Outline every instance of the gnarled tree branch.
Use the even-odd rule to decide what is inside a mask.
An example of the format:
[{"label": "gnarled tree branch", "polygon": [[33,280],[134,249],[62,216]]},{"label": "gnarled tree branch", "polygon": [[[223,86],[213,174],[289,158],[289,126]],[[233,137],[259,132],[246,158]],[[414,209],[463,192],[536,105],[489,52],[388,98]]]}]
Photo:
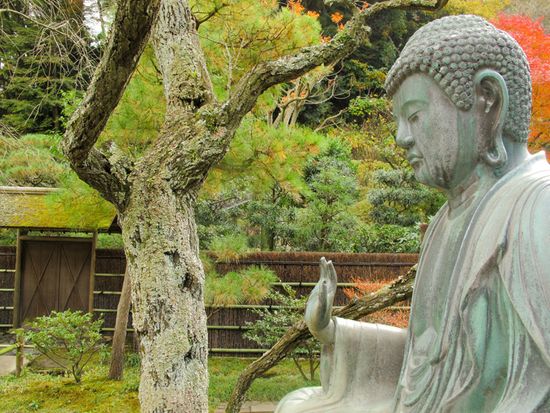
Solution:
[{"label": "gnarled tree branch", "polygon": [[99,191],[106,198],[117,206],[122,209],[129,184],[126,178],[128,174],[127,167],[130,163],[121,155],[109,156],[93,148],[109,117],[117,105],[145,47],[160,7],[160,0],[123,0],[119,2],[107,47],[81,104],[70,120],[64,138],[63,149],[73,168],[82,179]]},{"label": "gnarled tree branch", "polygon": [[254,69],[241,78],[223,107],[223,119],[227,124],[229,130],[233,129],[233,125],[238,123],[253,107],[260,95],[271,86],[292,80],[321,65],[332,64],[350,55],[368,36],[370,29],[367,24],[368,19],[384,10],[393,9],[421,9],[436,10],[444,6],[448,0],[391,0],[373,4],[357,13],[352,18],[340,32],[328,43],[306,48],[295,54],[257,65]]},{"label": "gnarled tree branch", "polygon": [[181,111],[193,111],[210,102],[214,99],[213,88],[197,33],[196,22],[187,0],[162,0],[158,18],[158,23],[153,33],[152,40],[160,70],[162,74],[168,114]]}]

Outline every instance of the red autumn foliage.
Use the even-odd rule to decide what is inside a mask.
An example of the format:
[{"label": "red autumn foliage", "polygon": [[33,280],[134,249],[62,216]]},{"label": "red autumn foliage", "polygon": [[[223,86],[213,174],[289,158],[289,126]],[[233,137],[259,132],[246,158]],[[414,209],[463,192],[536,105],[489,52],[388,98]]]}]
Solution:
[{"label": "red autumn foliage", "polygon": [[401,309],[385,309],[368,316],[365,320],[372,323],[383,324],[401,328],[407,328],[408,326],[410,311],[407,309],[399,310]]},{"label": "red autumn foliage", "polygon": [[492,22],[496,27],[509,33],[518,42],[525,52],[530,65],[533,85],[533,105],[531,129],[529,144],[530,150],[535,152],[545,148],[547,157],[550,163],[550,46],[550,35],[545,33],[540,19],[534,20],[526,16],[501,14]]},{"label": "red autumn foliage", "polygon": [[[407,307],[402,310],[394,307],[378,311],[366,317],[364,321],[375,323],[390,325],[401,328],[406,328],[408,325],[410,311]],[[348,288],[344,289],[344,294],[349,298],[359,298],[375,292],[386,285],[390,284],[392,282],[373,282],[360,278],[352,278],[352,282],[356,285],[352,288]]]},{"label": "red autumn foliage", "polygon": [[368,281],[360,278],[353,277],[352,282],[356,285],[353,287],[344,289],[344,293],[349,299],[362,297],[377,291],[381,288],[390,283],[387,282],[374,282]]}]

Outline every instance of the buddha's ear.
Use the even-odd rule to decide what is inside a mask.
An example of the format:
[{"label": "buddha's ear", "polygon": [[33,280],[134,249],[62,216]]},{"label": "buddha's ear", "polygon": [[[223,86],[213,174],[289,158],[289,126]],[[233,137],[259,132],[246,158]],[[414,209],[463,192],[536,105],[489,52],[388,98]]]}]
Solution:
[{"label": "buddha's ear", "polygon": [[507,159],[507,155],[503,140],[502,132],[508,111],[509,99],[508,88],[502,76],[492,69],[484,69],[477,73],[474,79],[475,103],[476,116],[478,117],[478,130],[480,134],[481,142],[479,142],[481,155],[485,162],[491,166],[498,167],[506,163]]}]

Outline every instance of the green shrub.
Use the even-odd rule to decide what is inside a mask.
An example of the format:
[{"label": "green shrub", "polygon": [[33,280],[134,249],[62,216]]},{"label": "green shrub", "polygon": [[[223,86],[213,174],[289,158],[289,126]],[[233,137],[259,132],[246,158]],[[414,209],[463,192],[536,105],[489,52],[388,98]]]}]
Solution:
[{"label": "green shrub", "polygon": [[213,237],[210,243],[209,248],[210,252],[214,254],[218,260],[229,262],[238,260],[240,256],[241,256],[249,250],[247,239],[246,235],[238,234],[228,234],[219,236]]},{"label": "green shrub", "polygon": [[48,316],[38,317],[29,324],[25,332],[25,338],[34,345],[38,351],[64,369],[69,369],[76,382],[80,384],[84,368],[94,355],[103,348],[100,330],[103,323],[101,319],[94,321],[92,313],[83,313],[79,311],[67,310],[63,312],[54,311]]},{"label": "green shrub", "polygon": [[134,352],[130,352],[125,355],[125,364],[126,366],[135,368],[140,367],[141,363],[141,359],[139,353]]},{"label": "green shrub", "polygon": [[365,96],[367,97],[358,97],[351,100],[348,108],[349,114],[355,117],[366,117],[373,114],[387,110],[389,103],[386,97],[382,98],[374,97]]},{"label": "green shrub", "polygon": [[309,161],[304,170],[304,174],[309,190],[305,197],[305,204],[303,208],[297,208],[294,229],[295,236],[293,245],[295,249],[303,249],[311,251],[351,251],[351,246],[349,234],[359,223],[356,217],[350,211],[351,206],[357,202],[359,196],[356,167],[351,157],[351,150],[348,144],[334,139],[323,152]]},{"label": "green shrub", "polygon": [[101,233],[97,237],[97,248],[118,249],[123,249],[123,242],[122,235],[114,233],[113,234]]},{"label": "green shrub", "polygon": [[419,252],[420,246],[420,232],[418,226],[406,227],[395,225],[380,225],[373,224],[369,225],[363,225],[358,228],[354,236],[354,252],[381,253],[415,253]]},{"label": "green shrub", "polygon": [[[250,329],[244,333],[244,337],[254,342],[263,347],[268,348],[272,347],[287,331],[291,326],[303,318],[303,314],[306,302],[308,297],[297,298],[295,289],[287,285],[283,285],[283,292],[272,291],[268,294],[268,298],[278,307],[271,309],[264,308],[253,310],[260,318],[253,323],[247,322]],[[314,380],[315,372],[319,366],[319,360],[320,344],[316,339],[310,338],[297,347],[290,355],[300,373],[305,380]],[[308,362],[308,375],[304,370],[300,364],[299,359],[304,357]]]},{"label": "green shrub", "polygon": [[406,226],[411,226],[419,222],[427,222],[428,218],[436,213],[443,204],[445,199],[442,193],[438,191],[420,184],[415,178],[413,170],[407,169],[399,169],[385,170],[379,169],[370,174],[370,179],[372,187],[368,193],[368,200],[372,206],[370,216],[371,222],[382,225],[387,224]]},{"label": "green shrub", "polygon": [[223,275],[209,273],[207,275],[205,287],[205,305],[208,307],[222,307],[239,304],[243,301],[242,286],[242,280],[237,272],[228,272],[227,274]]},{"label": "green shrub", "polygon": [[239,272],[242,282],[242,290],[244,298],[244,301],[250,304],[257,304],[263,301],[268,295],[271,289],[272,284],[280,280],[273,271],[263,266],[250,266]]},{"label": "green shrub", "polygon": [[17,237],[17,233],[15,229],[11,229],[7,228],[9,229],[0,229],[0,245],[5,246],[15,246],[16,244]]},{"label": "green shrub", "polygon": [[252,266],[238,272],[229,272],[224,275],[220,275],[212,271],[207,272],[206,278],[205,297],[205,305],[208,307],[221,307],[244,303],[249,304],[253,304],[261,302],[267,297],[273,283],[279,280],[274,272],[264,267]]}]

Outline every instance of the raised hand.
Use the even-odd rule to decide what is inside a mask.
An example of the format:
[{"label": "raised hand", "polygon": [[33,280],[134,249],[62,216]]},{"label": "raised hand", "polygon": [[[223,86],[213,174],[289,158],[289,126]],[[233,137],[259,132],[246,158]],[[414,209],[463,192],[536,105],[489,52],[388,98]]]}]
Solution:
[{"label": "raised hand", "polygon": [[306,307],[305,316],[305,320],[311,333],[324,344],[332,344],[334,340],[334,323],[331,317],[333,302],[337,287],[337,276],[332,262],[328,261],[323,257],[320,261],[320,277],[319,281],[311,293]]}]

